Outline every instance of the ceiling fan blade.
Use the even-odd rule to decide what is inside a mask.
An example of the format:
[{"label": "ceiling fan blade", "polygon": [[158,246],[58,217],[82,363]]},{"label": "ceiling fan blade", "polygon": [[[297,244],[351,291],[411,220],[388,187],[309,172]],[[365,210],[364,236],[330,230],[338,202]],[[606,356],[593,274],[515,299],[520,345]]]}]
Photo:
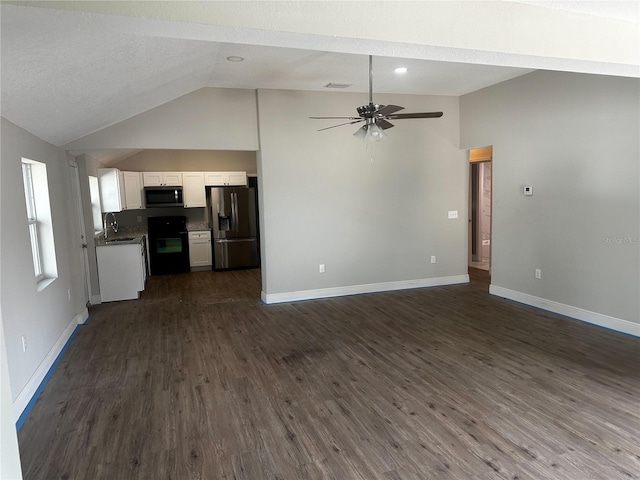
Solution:
[{"label": "ceiling fan blade", "polygon": [[353,120],[360,119],[360,117],[350,117],[346,116],[334,117],[322,117],[314,116],[312,117],[308,117],[311,119],[346,119]]},{"label": "ceiling fan blade", "polygon": [[345,125],[353,124],[358,123],[364,121],[364,119],[359,119],[349,122],[347,122],[320,129],[317,131],[321,131],[337,127]]},{"label": "ceiling fan blade", "polygon": [[384,119],[380,118],[379,118],[375,120],[375,124],[377,125],[384,130],[385,129],[392,128],[394,125]]},{"label": "ceiling fan blade", "polygon": [[377,113],[378,113],[384,116],[392,114],[400,110],[404,109],[405,108],[400,106],[394,105],[386,105],[379,109]]},{"label": "ceiling fan blade", "polygon": [[405,119],[428,118],[438,118],[443,116],[443,112],[423,112],[421,113],[414,113],[396,114],[386,115],[385,118],[390,120]]}]

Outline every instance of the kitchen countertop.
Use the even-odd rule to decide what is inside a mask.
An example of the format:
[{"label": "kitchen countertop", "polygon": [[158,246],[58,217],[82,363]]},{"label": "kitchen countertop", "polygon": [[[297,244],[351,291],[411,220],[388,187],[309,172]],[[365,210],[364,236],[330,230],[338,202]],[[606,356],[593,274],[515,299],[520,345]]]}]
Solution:
[{"label": "kitchen countertop", "polygon": [[103,234],[95,237],[94,239],[96,248],[97,247],[105,246],[122,245],[138,244],[141,242],[144,235],[135,235],[128,232],[120,232],[116,233],[110,232],[106,240]]},{"label": "kitchen countertop", "polygon": [[[134,226],[121,226],[116,234],[110,228],[109,230],[107,239],[104,238],[104,234],[102,234],[95,236],[94,241],[96,246],[108,246],[122,244],[132,244],[139,243],[144,236],[148,234],[148,230],[146,225],[138,225]],[[194,222],[187,224],[187,231],[211,231],[211,228],[208,222]]]},{"label": "kitchen countertop", "polygon": [[196,222],[192,223],[187,223],[187,231],[211,231],[211,228],[208,222],[201,222],[199,223]]}]

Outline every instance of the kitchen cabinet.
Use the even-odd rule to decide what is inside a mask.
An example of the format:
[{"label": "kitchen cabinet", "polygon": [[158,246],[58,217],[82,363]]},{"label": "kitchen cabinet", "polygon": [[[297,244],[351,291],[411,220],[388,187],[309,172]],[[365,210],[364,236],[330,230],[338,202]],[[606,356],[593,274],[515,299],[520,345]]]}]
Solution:
[{"label": "kitchen cabinet", "polygon": [[110,212],[119,212],[123,210],[138,209],[143,208],[142,203],[142,197],[141,178],[139,172],[122,172],[115,168],[102,168],[97,170],[101,209],[103,213]]},{"label": "kitchen cabinet", "polygon": [[143,187],[154,186],[182,186],[182,172],[143,172]]},{"label": "kitchen cabinet", "polygon": [[111,212],[121,212],[126,204],[124,194],[124,181],[122,172],[115,168],[102,168],[97,170],[98,181],[101,209],[102,213]]},{"label": "kitchen cabinet", "polygon": [[144,290],[146,278],[146,247],[143,241],[132,243],[118,243],[96,246],[96,252],[101,302],[106,302],[135,299],[139,298],[139,292]]},{"label": "kitchen cabinet", "polygon": [[204,172],[206,186],[247,186],[247,176],[246,172]]},{"label": "kitchen cabinet", "polygon": [[212,263],[211,232],[209,231],[191,231],[188,233],[190,265],[191,270],[206,269],[211,269]]},{"label": "kitchen cabinet", "polygon": [[142,174],[139,172],[122,172],[123,176],[124,184],[125,209],[140,209],[144,208],[142,198]]},{"label": "kitchen cabinet", "polygon": [[182,172],[183,190],[183,202],[185,208],[202,207],[206,206],[204,174],[204,172]]}]

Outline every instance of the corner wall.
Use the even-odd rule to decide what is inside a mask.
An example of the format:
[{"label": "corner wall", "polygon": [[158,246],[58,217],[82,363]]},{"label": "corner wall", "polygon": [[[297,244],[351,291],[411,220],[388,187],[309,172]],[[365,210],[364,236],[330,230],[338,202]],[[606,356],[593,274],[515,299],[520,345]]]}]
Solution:
[{"label": "corner wall", "polygon": [[[538,71],[461,97],[461,145],[466,148],[493,144],[493,155],[492,292],[504,296],[630,333],[640,335],[640,244],[640,161],[640,83],[639,79]],[[525,197],[522,192],[524,184],[533,186],[533,196]],[[542,278],[536,279],[533,272],[541,268]]]},{"label": "corner wall", "polygon": [[[1,174],[0,254],[2,261],[0,268],[0,300],[4,337],[15,418],[19,417],[57,356],[79,322],[85,321],[87,313],[83,303],[84,287],[78,280],[83,277],[78,257],[72,258],[72,246],[78,244],[78,239],[71,238],[70,232],[76,219],[71,216],[75,210],[68,194],[71,190],[69,168],[64,151],[41,140],[3,118],[1,122]],[[26,157],[46,164],[58,270],[58,278],[41,292],[37,292],[26,215],[21,165],[21,157]],[[27,351],[23,353],[21,335],[27,335]]]},{"label": "corner wall", "polygon": [[[406,112],[443,110],[445,115],[439,119],[398,120],[383,141],[373,144],[369,153],[364,143],[353,136],[359,125],[350,125],[320,132],[316,129],[332,125],[332,121],[310,120],[308,116],[349,116],[367,100],[364,94],[261,90],[257,93],[261,151],[258,157],[260,178],[263,255],[263,298],[267,303],[326,296],[467,281],[467,222],[466,218],[468,170],[465,152],[459,150],[458,97],[379,95],[376,102],[406,106]],[[459,219],[447,220],[447,210],[459,210]],[[319,274],[319,264],[325,264],[327,273]],[[430,255],[437,256],[437,263],[430,264]]]}]

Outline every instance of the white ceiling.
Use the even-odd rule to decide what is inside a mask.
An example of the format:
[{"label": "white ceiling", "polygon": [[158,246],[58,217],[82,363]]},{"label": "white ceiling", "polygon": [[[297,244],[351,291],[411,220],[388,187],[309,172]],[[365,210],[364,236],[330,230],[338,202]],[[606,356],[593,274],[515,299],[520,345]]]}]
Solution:
[{"label": "white ceiling", "polygon": [[[204,26],[195,24],[181,24],[181,35],[169,33],[174,23],[112,15],[2,4],[1,27],[1,86],[2,116],[50,143],[61,145],[150,109],[202,87],[216,87],[321,90],[330,82],[353,84],[347,91],[366,92],[368,87],[367,56],[361,53],[331,52],[278,46],[241,43],[222,42],[192,32]],[[374,92],[387,93],[461,95],[530,72],[531,68],[505,66],[505,61],[468,63],[387,56],[383,52],[374,58]],[[546,2],[522,1],[529,4],[546,4],[551,8],[578,9],[583,13],[613,17],[622,15],[637,20],[637,8],[625,8],[626,2]],[[395,66],[406,66],[410,71],[401,77],[393,73]],[[236,64],[225,59],[231,55],[244,57],[245,61]],[[355,52],[367,50],[365,44],[347,51]]]}]

